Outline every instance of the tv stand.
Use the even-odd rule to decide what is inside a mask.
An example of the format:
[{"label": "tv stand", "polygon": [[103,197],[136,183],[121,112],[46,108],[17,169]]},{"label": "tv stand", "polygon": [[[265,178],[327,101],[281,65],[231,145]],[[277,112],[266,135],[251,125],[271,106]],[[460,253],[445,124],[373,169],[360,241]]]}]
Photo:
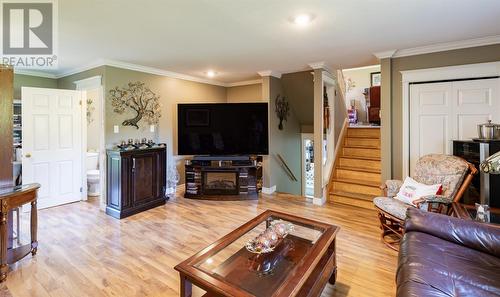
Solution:
[{"label": "tv stand", "polygon": [[191,160],[187,160],[185,166],[185,171],[186,189],[184,197],[187,198],[211,200],[253,200],[258,199],[258,195],[261,191],[262,187],[262,156],[224,156],[220,157],[210,156],[196,156]]}]

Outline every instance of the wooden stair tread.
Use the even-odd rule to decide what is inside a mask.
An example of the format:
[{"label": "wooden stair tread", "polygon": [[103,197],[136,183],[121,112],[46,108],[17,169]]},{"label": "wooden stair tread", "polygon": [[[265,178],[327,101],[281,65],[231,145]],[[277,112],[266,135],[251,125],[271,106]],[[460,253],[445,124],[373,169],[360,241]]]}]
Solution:
[{"label": "wooden stair tread", "polygon": [[374,197],[373,195],[370,195],[358,193],[354,193],[342,191],[338,191],[334,190],[334,191],[329,194],[331,195],[335,195],[340,196],[357,199],[369,201],[373,201]]},{"label": "wooden stair tread", "polygon": [[344,155],[343,155],[339,157],[341,158],[352,159],[361,160],[378,161],[382,160],[380,159],[382,158],[378,157],[360,156]]},{"label": "wooden stair tread", "polygon": [[358,135],[350,135],[345,138],[365,139],[369,139],[380,140],[380,137],[366,136],[362,135],[356,136]]},{"label": "wooden stair tread", "polygon": [[358,180],[350,179],[336,178],[336,177],[332,179],[335,182],[340,182],[344,183],[361,185],[380,188],[381,183],[379,182],[377,182],[365,180]]},{"label": "wooden stair tread", "polygon": [[380,150],[380,148],[378,147],[362,145],[344,145],[344,148],[352,148],[367,149],[376,150]]},{"label": "wooden stair tread", "polygon": [[374,169],[370,168],[352,167],[346,166],[340,166],[340,165],[336,167],[336,169],[345,170],[347,170],[361,172],[376,173],[380,174],[381,172],[381,170]]}]

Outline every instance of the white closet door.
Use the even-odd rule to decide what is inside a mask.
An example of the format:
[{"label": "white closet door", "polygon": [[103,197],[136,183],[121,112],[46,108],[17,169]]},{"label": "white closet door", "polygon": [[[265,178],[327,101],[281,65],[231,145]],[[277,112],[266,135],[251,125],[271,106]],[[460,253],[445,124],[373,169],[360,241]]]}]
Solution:
[{"label": "white closet door", "polygon": [[36,182],[42,184],[38,194],[38,208],[50,207],[81,200],[82,176],[82,129],[81,108],[82,92],[78,91],[22,87],[22,95],[23,157],[22,161],[23,175],[23,183],[29,183]]},{"label": "white closet door", "polygon": [[453,82],[454,103],[454,121],[453,125],[454,129],[453,134],[455,139],[463,140],[465,139],[478,138],[477,127],[478,124],[486,123],[489,120],[495,123],[500,123],[500,110],[499,79],[487,79],[483,80],[479,80],[461,81]]},{"label": "white closet door", "polygon": [[500,123],[500,79],[490,79],[472,80],[441,83],[415,84],[410,87],[410,174],[412,174],[415,164],[419,157],[429,153],[452,154],[452,141],[472,139],[477,137],[477,125],[491,120],[496,123]]},{"label": "white closet door", "polygon": [[453,92],[451,83],[433,83],[429,84],[420,84],[412,85],[410,89],[410,172],[412,175],[415,164],[419,157],[431,153],[436,153],[447,154],[451,153],[451,141],[453,137],[450,127],[450,121],[453,102],[452,96]]}]

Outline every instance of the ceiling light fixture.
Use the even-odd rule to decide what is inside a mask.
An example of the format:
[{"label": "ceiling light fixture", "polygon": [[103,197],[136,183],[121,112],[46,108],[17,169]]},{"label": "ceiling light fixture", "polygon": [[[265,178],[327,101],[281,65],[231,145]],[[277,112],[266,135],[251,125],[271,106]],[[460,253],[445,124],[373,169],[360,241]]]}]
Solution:
[{"label": "ceiling light fixture", "polygon": [[308,14],[300,14],[294,17],[293,18],[293,23],[300,26],[305,26],[309,24],[313,19],[313,16]]},{"label": "ceiling light fixture", "polygon": [[206,75],[211,78],[215,76],[216,74],[216,72],[212,70],[210,70],[206,72]]}]

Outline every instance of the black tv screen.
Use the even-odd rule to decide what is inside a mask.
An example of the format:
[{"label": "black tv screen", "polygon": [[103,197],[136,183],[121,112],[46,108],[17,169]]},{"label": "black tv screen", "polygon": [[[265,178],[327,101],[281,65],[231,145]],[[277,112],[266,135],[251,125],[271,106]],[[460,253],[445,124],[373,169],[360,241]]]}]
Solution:
[{"label": "black tv screen", "polygon": [[268,155],[268,103],[227,103],[216,104],[178,104],[178,155],[213,155],[217,156],[226,155]]}]

